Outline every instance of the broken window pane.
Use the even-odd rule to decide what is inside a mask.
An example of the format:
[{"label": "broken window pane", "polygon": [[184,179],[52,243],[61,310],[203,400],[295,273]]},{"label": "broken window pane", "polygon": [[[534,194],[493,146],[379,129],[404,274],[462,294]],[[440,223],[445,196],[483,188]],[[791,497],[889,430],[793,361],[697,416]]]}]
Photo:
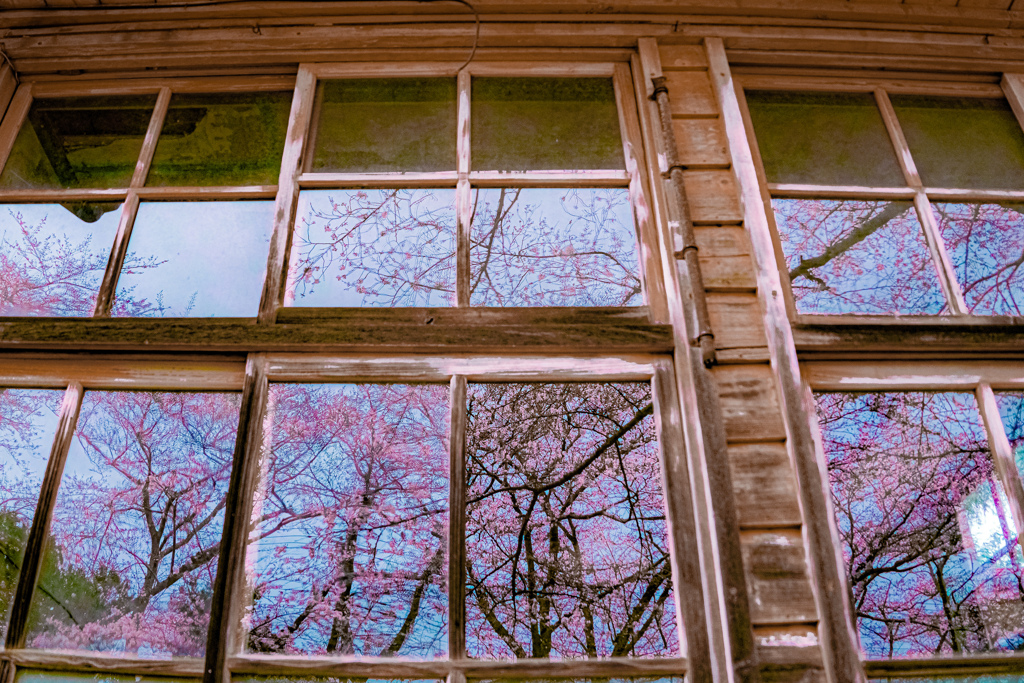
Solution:
[{"label": "broken window pane", "polygon": [[314,151],[310,170],[316,172],[427,172],[456,170],[456,81],[452,78],[391,78],[380,79],[325,80],[320,83],[318,91],[319,114],[316,120]]},{"label": "broken window pane", "polygon": [[643,304],[636,233],[628,192],[624,189],[503,189],[477,189],[473,195],[474,206],[470,252],[471,304],[483,306],[634,306]]},{"label": "broken window pane", "polygon": [[467,589],[467,646],[470,656],[488,658],[591,658],[613,656],[676,656],[679,652],[657,440],[649,383],[584,383],[575,384],[471,384],[468,398],[466,575]]},{"label": "broken window pane", "polygon": [[[3,556],[0,566],[0,637],[5,636],[14,593],[49,454],[57,428],[63,392],[58,390],[0,388],[0,546]],[[40,579],[42,585],[47,585],[52,577],[44,572]]]},{"label": "broken window pane", "polygon": [[933,203],[932,207],[969,311],[977,315],[1024,315],[1024,204],[975,204]]},{"label": "broken window pane", "polygon": [[126,187],[130,184],[156,99],[155,95],[135,96],[85,97],[35,100],[19,133],[0,179],[0,188],[103,188]]},{"label": "broken window pane", "polygon": [[509,78],[482,77],[472,79],[472,170],[477,171],[494,171],[624,169],[624,158],[614,89],[611,78],[545,78],[531,77]]},{"label": "broken window pane", "polygon": [[447,655],[447,565],[449,387],[445,386],[363,385],[279,385],[270,386],[269,434],[262,468],[265,478],[254,511],[247,577],[254,601],[245,617],[248,651],[267,653],[439,657]]},{"label": "broken window pane", "polygon": [[331,307],[388,306],[448,306],[454,304],[456,236],[455,191],[444,189],[398,189],[394,190],[330,190],[301,192],[293,236],[285,305]]},{"label": "broken window pane", "polygon": [[746,98],[768,182],[797,184],[875,186],[904,186],[905,182],[882,118],[873,96],[869,94],[792,92],[786,91],[747,91]]},{"label": "broken window pane", "polygon": [[252,317],[257,314],[267,265],[267,257],[273,225],[274,201],[248,201],[198,202],[141,202],[128,246],[128,257],[119,277],[112,313],[116,316],[179,317]]},{"label": "broken window pane", "polygon": [[86,396],[63,474],[42,562],[42,577],[48,577],[35,591],[29,618],[28,648],[110,651],[149,657],[203,656],[222,529],[226,490],[231,471],[240,400],[235,394],[89,391]]},{"label": "broken window pane", "polygon": [[868,657],[882,658],[1019,649],[1024,643],[1024,605],[1022,557],[1006,493],[997,479],[974,395],[965,393],[894,392],[890,393],[822,393],[817,395],[817,410],[829,472],[833,504],[862,647]]},{"label": "broken window pane", "polygon": [[186,185],[208,186],[251,185],[277,185],[292,97],[292,92],[261,92],[255,93],[203,94],[173,94],[165,118],[146,183],[151,186]]},{"label": "broken window pane", "polygon": [[[91,316],[121,216],[121,205],[117,203],[81,203],[64,204],[28,204],[0,206],[0,316]],[[129,264],[133,267],[144,265],[132,260]]]},{"label": "broken window pane", "polygon": [[938,276],[912,203],[877,200],[773,199],[772,204],[798,312],[814,314],[937,314],[947,309],[939,283]]},{"label": "broken window pane", "polygon": [[944,188],[1000,189],[1024,189],[1024,135],[1009,105],[1001,99],[962,98],[907,95],[891,95],[892,102],[918,171],[925,185]]}]

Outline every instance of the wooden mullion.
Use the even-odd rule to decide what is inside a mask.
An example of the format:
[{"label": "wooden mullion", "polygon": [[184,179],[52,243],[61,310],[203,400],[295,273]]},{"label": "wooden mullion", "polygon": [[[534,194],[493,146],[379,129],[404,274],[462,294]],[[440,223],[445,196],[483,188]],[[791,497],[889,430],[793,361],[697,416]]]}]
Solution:
[{"label": "wooden mullion", "polygon": [[457,76],[457,162],[456,209],[457,218],[456,285],[455,304],[459,307],[468,307],[470,303],[471,257],[470,250],[473,218],[472,193],[470,182],[471,160],[471,79],[469,71],[462,69]]},{"label": "wooden mullion", "polygon": [[134,193],[142,200],[196,200],[219,201],[241,199],[274,199],[277,192],[277,185],[255,185],[253,186],[183,186],[141,187],[135,189]]},{"label": "wooden mullion", "polygon": [[772,197],[784,198],[837,199],[843,198],[860,199],[913,199],[915,192],[912,188],[900,187],[837,186],[797,184],[765,183]]},{"label": "wooden mullion", "polygon": [[654,322],[669,322],[669,317],[664,276],[658,256],[657,234],[650,208],[650,189],[647,185],[646,176],[641,170],[644,157],[644,148],[638,113],[632,74],[628,64],[616,64],[613,79],[620,124],[620,132],[623,142],[623,151],[629,178],[629,194],[632,207],[638,246],[639,272],[644,293]]},{"label": "wooden mullion", "polygon": [[[32,598],[39,575],[59,488],[67,457],[74,435],[84,392],[82,384],[72,383],[66,389],[60,409],[58,425],[43,477],[41,490],[26,543],[17,585],[11,601],[12,607],[6,638],[5,649],[10,650],[24,647],[27,638],[28,622]],[[0,681],[10,681],[12,663],[5,661],[0,667]]]},{"label": "wooden mullion", "polygon": [[942,677],[946,680],[952,680],[944,677],[975,676],[1003,676],[1015,674],[1024,674],[1024,657],[1019,653],[1004,652],[1006,653],[981,653],[973,655],[950,655],[914,658],[899,658],[888,660],[869,660],[865,662],[865,668],[871,677],[896,677],[906,680],[911,680],[920,677]]},{"label": "wooden mullion", "polygon": [[33,86],[29,83],[22,83],[17,89],[7,108],[0,127],[0,170],[4,167],[19,132],[29,112],[33,98]]},{"label": "wooden mullion", "polygon": [[1001,80],[1000,85],[1003,93],[1006,99],[1014,113],[1019,125],[1024,129],[1024,75],[1017,73],[1004,73]]},{"label": "wooden mullion", "polygon": [[465,376],[456,375],[450,379],[449,483],[448,554],[448,603],[449,621],[448,658],[453,659],[462,659],[466,657],[465,606],[466,595],[465,582],[465,537],[466,515],[466,452],[467,406],[467,381]]},{"label": "wooden mullion", "polygon": [[160,89],[147,131],[144,138],[139,157],[131,182],[131,187],[140,188],[144,186],[169,106],[172,91],[167,86]]},{"label": "wooden mullion", "polygon": [[0,190],[0,202],[7,203],[57,203],[69,201],[102,202],[116,201],[121,203],[127,198],[128,188],[96,189],[77,188],[65,190],[41,189],[10,189]]},{"label": "wooden mullion", "polygon": [[1013,449],[1006,434],[993,389],[990,384],[983,382],[978,385],[976,392],[980,410],[988,435],[990,448],[997,474],[1009,499],[1009,505],[1016,532],[1019,540],[1024,533],[1024,485],[1018,472]]},{"label": "wooden mullion", "polygon": [[964,298],[962,290],[957,280],[956,272],[947,250],[928,198],[924,191],[920,190],[915,194],[914,205],[923,229],[924,236],[939,278],[941,287],[949,305],[950,311],[953,315],[966,315],[970,312]]},{"label": "wooden mullion", "polygon": [[332,173],[304,172],[298,177],[299,188],[371,188],[375,189],[434,188],[454,187],[458,180],[458,173],[453,171],[446,172],[413,173],[395,172],[367,173]]},{"label": "wooden mullion", "polygon": [[0,653],[0,661],[10,662],[19,670],[31,670],[86,673],[87,674],[126,674],[140,676],[163,676],[179,678],[199,678],[202,674],[202,660],[185,658],[163,659],[147,658],[93,652],[40,650],[9,650]]},{"label": "wooden mullion", "polygon": [[230,683],[229,658],[240,627],[244,598],[244,570],[253,500],[257,488],[264,437],[264,420],[267,410],[269,387],[266,356],[262,354],[251,354],[247,360],[231,474],[226,496],[224,522],[212,599],[203,675],[203,683]]},{"label": "wooden mullion", "polygon": [[316,79],[308,68],[301,66],[297,74],[277,189],[274,226],[269,249],[266,276],[259,309],[258,322],[265,325],[273,323],[280,303],[288,261],[288,248],[290,241],[292,222],[295,214],[299,191],[298,181],[312,115],[316,88]]},{"label": "wooden mullion", "polygon": [[8,106],[13,98],[18,86],[18,80],[17,75],[9,63],[3,62],[0,66],[0,120],[2,120]]},{"label": "wooden mullion", "polygon": [[905,137],[900,126],[896,113],[886,91],[881,88],[874,88],[873,93],[894,150],[896,154],[897,160],[908,186],[916,190],[922,188],[922,182]]},{"label": "wooden mullion", "polygon": [[503,171],[481,170],[471,172],[468,176],[474,187],[503,188],[518,188],[579,187],[584,188],[629,187],[630,177],[627,171],[613,170],[576,171],[572,170],[534,171]]},{"label": "wooden mullion", "polygon": [[967,202],[1024,202],[1024,191],[1016,190],[986,190],[924,187],[925,192],[932,201]]}]

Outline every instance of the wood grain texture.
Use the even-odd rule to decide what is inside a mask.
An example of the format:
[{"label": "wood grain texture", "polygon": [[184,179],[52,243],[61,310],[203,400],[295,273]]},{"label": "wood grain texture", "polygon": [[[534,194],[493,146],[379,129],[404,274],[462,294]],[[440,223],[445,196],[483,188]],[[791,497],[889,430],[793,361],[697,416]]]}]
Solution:
[{"label": "wood grain texture", "polygon": [[724,130],[720,120],[715,118],[678,118],[673,120],[673,126],[679,153],[679,162],[685,167],[690,169],[706,167],[726,167],[730,164]]},{"label": "wood grain texture", "polygon": [[21,353],[2,353],[0,357],[0,385],[7,387],[63,387],[71,383],[78,383],[89,389],[212,390],[241,390],[245,362],[237,358],[210,358],[203,360],[172,358],[156,359],[148,357],[105,359],[89,354],[75,354],[69,357],[43,357]]},{"label": "wood grain texture", "polygon": [[8,650],[0,653],[0,659],[11,662],[20,668],[66,673],[66,672],[151,675],[198,679],[202,676],[203,664],[201,659],[181,659],[165,660],[79,652],[60,652],[37,650]]},{"label": "wood grain texture", "polygon": [[762,322],[760,305],[757,297],[750,293],[738,294],[724,293],[708,293],[707,298],[711,324],[715,337],[716,348],[725,349],[759,347],[767,348],[767,341]]},{"label": "wood grain texture", "polygon": [[710,117],[717,116],[718,109],[708,76],[706,71],[669,71],[665,73],[672,109],[673,117],[705,116]]},{"label": "wood grain texture", "polygon": [[743,215],[739,199],[739,188],[732,172],[727,170],[684,171],[684,182],[690,202],[691,217],[695,224],[742,223]]},{"label": "wood grain texture", "polygon": [[466,595],[465,533],[466,517],[466,456],[467,404],[467,382],[465,376],[453,376],[450,381],[449,404],[450,417],[449,428],[449,509],[447,549],[448,557],[448,655],[455,660],[466,657],[465,601]]},{"label": "wood grain texture", "polygon": [[707,70],[707,59],[703,47],[698,45],[660,45],[659,50],[662,70],[667,71],[692,69]]},{"label": "wood grain texture", "polygon": [[781,527],[799,527],[802,522],[795,477],[785,445],[780,442],[733,444],[728,448],[738,517],[741,529]]},{"label": "wood grain texture", "polygon": [[787,436],[782,416],[774,374],[768,365],[733,365],[716,367],[711,370],[719,392],[728,441],[732,443],[758,441],[783,441]]},{"label": "wood grain texture", "polygon": [[759,625],[767,624],[812,623],[818,619],[814,595],[807,568],[802,538],[798,530],[772,533],[746,532],[741,535],[745,565],[747,569],[752,621]]},{"label": "wood grain texture", "polygon": [[793,328],[794,343],[802,358],[816,358],[839,357],[851,359],[860,358],[904,356],[909,357],[926,357],[944,353],[957,353],[963,358],[981,354],[997,353],[1009,358],[1024,356],[1024,329],[1007,321],[990,321],[985,325],[965,324],[956,320],[944,321],[932,318],[927,320],[903,321],[904,325],[859,323],[837,324],[796,324]]},{"label": "wood grain texture", "polygon": [[756,288],[753,262],[750,251],[750,242],[745,230],[739,226],[703,226],[694,229],[706,288],[710,292],[735,292],[746,291],[753,292]]}]

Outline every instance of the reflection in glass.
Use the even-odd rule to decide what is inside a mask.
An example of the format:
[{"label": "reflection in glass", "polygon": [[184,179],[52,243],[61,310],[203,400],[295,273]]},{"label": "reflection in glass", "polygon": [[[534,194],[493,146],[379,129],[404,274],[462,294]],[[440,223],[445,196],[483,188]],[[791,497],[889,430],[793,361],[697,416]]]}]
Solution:
[{"label": "reflection in glass", "polygon": [[486,306],[626,306],[643,304],[636,234],[628,193],[625,189],[502,189],[475,190],[470,256],[471,262],[471,304]]},{"label": "reflection in glass", "polygon": [[248,651],[266,653],[438,657],[447,655],[448,386],[382,385],[272,385],[268,450],[263,464],[264,480],[255,508],[248,564],[254,601],[245,618]]},{"label": "reflection in glass", "polygon": [[[89,316],[93,313],[99,285],[102,280],[121,214],[121,205],[114,203],[83,203],[75,205],[43,204],[0,205],[0,316]],[[142,270],[152,267],[152,263],[132,258],[129,263],[130,267]]]},{"label": "reflection in glass", "polygon": [[614,88],[610,78],[542,78],[532,77],[510,78],[481,77],[472,79],[472,170],[477,171],[494,171],[624,169],[624,158]]},{"label": "reflection in glass", "polygon": [[225,496],[231,469],[239,407],[238,395],[153,392],[87,392],[56,500],[49,543],[43,557],[42,574],[54,577],[46,592],[37,590],[33,599],[27,647],[108,651],[163,657],[203,655],[223,520]]},{"label": "reflection in glass", "polygon": [[[6,635],[7,622],[28,536],[53,438],[57,430],[58,418],[63,392],[58,390],[0,388],[0,555],[0,638]],[[53,577],[43,572],[39,581],[42,591],[52,582]]]},{"label": "reflection in glass", "polygon": [[746,97],[761,156],[769,182],[818,185],[905,186],[905,181],[874,97],[869,94],[792,92],[786,91],[747,91]]},{"label": "reflection in glass", "polygon": [[127,187],[131,181],[156,99],[155,95],[138,96],[86,97],[35,100],[17,137],[0,179],[0,188],[102,188]]},{"label": "reflection in glass", "polygon": [[216,185],[277,185],[292,96],[290,92],[231,93],[227,94],[173,94],[162,128],[146,184],[152,186],[183,185],[211,186]]},{"label": "reflection in glass", "polygon": [[1024,478],[1024,392],[999,392],[995,394],[1004,429],[1012,449],[1019,474]]},{"label": "reflection in glass", "polygon": [[393,78],[377,79],[325,80],[318,88],[319,113],[316,123],[311,170],[315,172],[427,172],[456,170],[456,82],[454,78]]},{"label": "reflection in glass", "polygon": [[999,189],[1024,189],[1024,135],[1009,105],[1001,99],[942,97],[894,94],[890,97],[916,166],[925,185],[946,188]]},{"label": "reflection in glass", "polygon": [[909,392],[864,394],[822,393],[816,399],[835,512],[862,646],[868,657],[881,658],[1018,649],[1024,644],[1024,605],[1022,557],[1006,494],[996,477],[974,394]]},{"label": "reflection in glass", "polygon": [[466,535],[467,645],[470,656],[489,658],[591,658],[611,656],[673,656],[679,653],[657,444],[649,384],[481,384],[469,386],[467,439],[468,518]]},{"label": "reflection in glass", "polygon": [[944,311],[946,306],[935,267],[924,239],[922,229],[911,203],[863,200],[773,199],[772,204],[798,312],[813,314],[934,314]]},{"label": "reflection in glass", "polygon": [[394,190],[352,190],[304,191],[300,194],[292,244],[285,305],[335,307],[381,306],[446,306],[454,304],[456,235],[455,191],[435,189],[398,189]]},{"label": "reflection in glass", "polygon": [[971,204],[933,203],[932,207],[969,311],[978,315],[1024,315],[1024,204]]},{"label": "reflection in glass", "polygon": [[114,316],[203,317],[207,316],[250,317],[257,315],[266,268],[270,237],[273,230],[274,201],[228,201],[224,202],[144,202],[140,205],[128,247],[130,263],[145,263],[147,268],[123,267],[118,281],[113,308]]}]

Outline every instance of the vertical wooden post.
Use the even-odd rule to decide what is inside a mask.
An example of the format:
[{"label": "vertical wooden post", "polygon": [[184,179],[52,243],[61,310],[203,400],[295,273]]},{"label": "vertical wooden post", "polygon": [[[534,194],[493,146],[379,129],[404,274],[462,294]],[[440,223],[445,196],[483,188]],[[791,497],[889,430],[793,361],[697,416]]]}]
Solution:
[{"label": "vertical wooden post", "polygon": [[468,307],[470,303],[470,248],[472,213],[472,194],[469,178],[471,167],[471,130],[470,126],[471,90],[471,76],[468,70],[464,68],[458,72],[457,101],[457,165],[458,177],[456,190],[457,238],[456,265],[456,287],[455,306]]},{"label": "vertical wooden post", "polygon": [[466,462],[465,458],[467,415],[467,379],[463,376],[453,376],[450,383],[449,488],[448,576],[449,618],[449,659],[460,660],[466,658],[465,627],[465,542],[466,506]]},{"label": "vertical wooden post", "polygon": [[247,359],[233,462],[225,504],[225,516],[216,576],[214,584],[203,679],[204,683],[231,683],[227,659],[231,655],[232,636],[239,624],[243,605],[242,591],[245,556],[249,539],[252,504],[259,475],[269,388],[265,354],[250,354]]},{"label": "vertical wooden post", "polygon": [[821,621],[819,628],[830,680],[839,683],[864,683],[864,674],[856,646],[856,635],[850,615],[847,585],[837,562],[828,510],[827,483],[818,467],[812,429],[814,406],[806,403],[792,331],[786,310],[780,273],[747,133],[722,40],[708,37],[705,42],[712,80],[725,126],[732,165],[741,189],[744,223],[752,244],[752,253],[757,271],[757,288],[763,311],[771,365],[779,384],[781,403],[785,419],[787,442],[796,473],[804,515],[811,569]]},{"label": "vertical wooden post", "polygon": [[33,97],[31,84],[23,84],[18,87],[9,104],[0,129],[0,170],[4,167],[11,152],[19,131],[29,112]]},{"label": "vertical wooden post", "polygon": [[1009,500],[1010,509],[1019,539],[1024,532],[1024,485],[1018,472],[1012,446],[1007,437],[994,392],[988,383],[981,383],[978,387],[976,393],[984,424],[988,433],[990,448],[996,471],[1002,483]]}]

